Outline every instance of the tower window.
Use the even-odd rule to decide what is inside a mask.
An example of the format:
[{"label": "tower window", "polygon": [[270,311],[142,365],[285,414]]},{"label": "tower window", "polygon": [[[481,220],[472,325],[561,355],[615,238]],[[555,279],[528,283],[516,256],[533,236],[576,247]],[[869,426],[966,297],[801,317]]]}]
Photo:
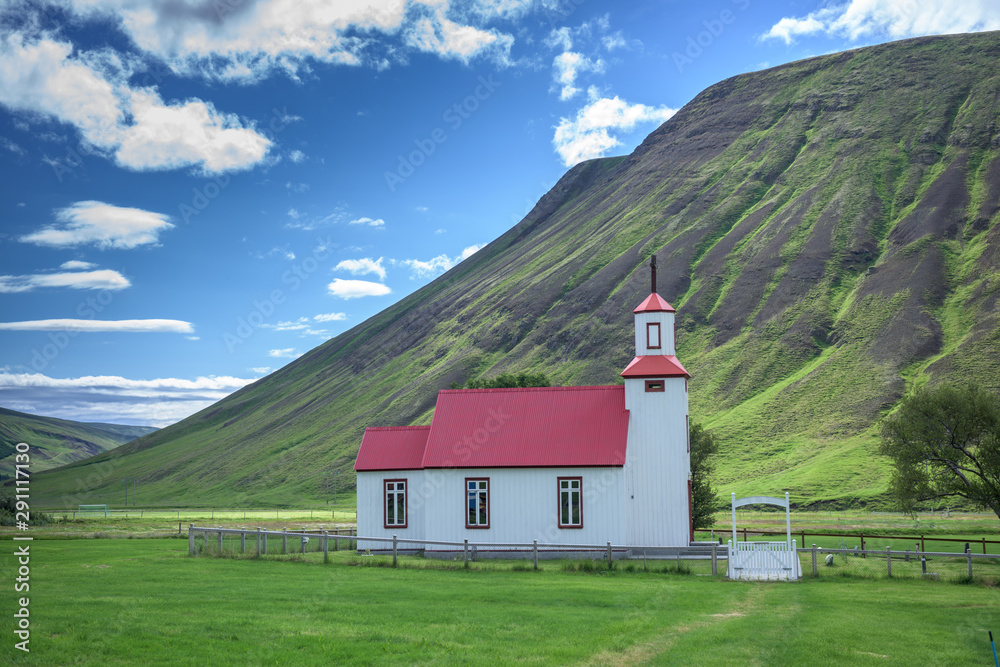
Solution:
[{"label": "tower window", "polygon": [[661,340],[660,323],[656,322],[647,323],[647,349],[661,349]]},{"label": "tower window", "polygon": [[663,380],[646,380],[645,385],[645,392],[665,392],[664,382]]}]

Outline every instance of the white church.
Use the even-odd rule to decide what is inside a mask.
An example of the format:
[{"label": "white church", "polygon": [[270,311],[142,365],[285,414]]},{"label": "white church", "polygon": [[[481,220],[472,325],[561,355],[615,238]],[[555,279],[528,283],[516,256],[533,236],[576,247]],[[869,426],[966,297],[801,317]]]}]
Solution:
[{"label": "white church", "polygon": [[454,542],[552,544],[664,547],[687,546],[692,538],[688,408],[688,373],[674,355],[674,309],[656,292],[655,257],[652,259],[652,292],[634,310],[635,357],[622,372],[624,385],[577,387],[441,390],[430,426],[374,427],[366,429],[356,461],[358,536]]}]

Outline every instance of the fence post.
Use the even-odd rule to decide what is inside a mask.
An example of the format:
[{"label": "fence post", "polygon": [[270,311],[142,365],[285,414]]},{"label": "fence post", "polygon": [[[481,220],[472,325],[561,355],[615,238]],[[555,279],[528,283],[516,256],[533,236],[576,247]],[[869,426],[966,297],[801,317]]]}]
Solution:
[{"label": "fence post", "polygon": [[218,532],[218,545],[220,554],[224,553],[223,552],[224,547],[223,542],[223,532],[221,528],[221,526]]},{"label": "fence post", "polygon": [[887,545],[886,549],[887,563],[887,573],[888,577],[892,578],[891,567],[891,548]]},{"label": "fence post", "polygon": [[533,559],[534,569],[538,571],[538,553],[537,538],[533,542]]},{"label": "fence post", "polygon": [[306,546],[308,538],[303,532],[300,536],[300,545],[301,553],[304,555],[306,551]]},{"label": "fence post", "polygon": [[[716,576],[718,574],[717,559],[717,546],[713,540],[711,551],[711,571],[713,576]],[[645,550],[644,552],[644,560],[645,558]]]},{"label": "fence post", "polygon": [[287,527],[283,527],[282,546],[282,554],[287,554]]},{"label": "fence post", "polygon": [[266,555],[267,553],[267,533],[265,530],[262,535],[262,553]]},{"label": "fence post", "polygon": [[968,575],[970,579],[973,577],[973,571],[972,558],[971,549],[967,552],[968,566]]},{"label": "fence post", "polygon": [[393,561],[392,563],[393,567],[397,567],[397,535],[393,533],[393,539],[392,543],[393,551]]},{"label": "fence post", "polygon": [[245,555],[245,528],[242,526],[240,527],[241,531],[240,535],[241,539],[241,555]]},{"label": "fence post", "polygon": [[189,524],[189,555],[195,555],[195,545],[194,528],[193,524]]},{"label": "fence post", "polygon": [[258,558],[260,557],[261,553],[261,527],[258,527],[257,532],[257,549],[256,553]]},{"label": "fence post", "polygon": [[464,540],[464,556],[463,554],[464,567],[467,568],[469,567],[468,554],[468,540],[466,537]]},{"label": "fence post", "polygon": [[812,545],[812,556],[811,554],[812,562],[812,573],[813,577],[818,577],[817,560],[817,546],[814,542]]},{"label": "fence post", "polygon": [[608,570],[612,569],[612,556],[611,543],[609,540],[607,543],[607,552]]},{"label": "fence post", "polygon": [[328,542],[328,531],[324,530],[323,533],[323,543],[324,559],[324,563],[329,563]]}]

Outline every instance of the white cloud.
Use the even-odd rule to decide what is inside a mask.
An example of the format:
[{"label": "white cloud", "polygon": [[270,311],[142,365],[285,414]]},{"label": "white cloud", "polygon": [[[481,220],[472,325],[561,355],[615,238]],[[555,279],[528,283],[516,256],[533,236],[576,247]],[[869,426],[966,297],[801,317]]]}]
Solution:
[{"label": "white cloud", "polygon": [[96,201],[83,201],[56,211],[56,218],[62,225],[46,227],[19,239],[24,242],[55,247],[67,247],[90,244],[103,248],[130,249],[138,246],[158,243],[160,232],[174,228],[167,215],[134,208],[120,207]]},{"label": "white cloud", "polygon": [[193,326],[189,322],[167,319],[149,319],[113,320],[107,321],[83,319],[50,319],[42,320],[11,322],[0,322],[0,330],[29,331],[65,331],[90,332],[157,333],[193,333]]},{"label": "white cloud", "polygon": [[386,277],[386,271],[383,265],[383,259],[381,256],[377,261],[367,257],[365,258],[343,260],[336,265],[335,270],[345,270],[354,275],[359,275],[374,274],[384,281]]},{"label": "white cloud", "polygon": [[70,260],[60,265],[60,268],[66,270],[86,270],[96,268],[95,264],[88,262],[76,260]]},{"label": "white cloud", "polygon": [[349,224],[354,225],[364,225],[374,227],[384,227],[385,223],[383,219],[373,219],[366,217],[362,217],[350,221]]},{"label": "white cloud", "polygon": [[596,90],[591,88],[589,92],[591,102],[577,112],[574,119],[561,118],[553,137],[553,145],[567,167],[582,161],[602,156],[609,150],[622,144],[612,133],[616,131],[632,131],[638,124],[654,122],[662,123],[674,115],[676,110],[664,106],[653,107],[642,104],[629,104],[618,97],[610,98],[598,98]]},{"label": "white cloud", "polygon": [[16,374],[1,372],[0,377],[0,404],[29,413],[82,421],[139,424],[162,427],[180,420],[207,407],[255,380],[230,377],[199,377],[194,380],[163,378],[148,380],[134,380],[116,376],[87,376],[76,378],[53,378],[40,374]]},{"label": "white cloud", "polygon": [[283,349],[273,349],[268,351],[268,356],[275,358],[289,358],[294,359],[302,356],[302,353],[297,352],[294,348],[285,348]]},{"label": "white cloud", "polygon": [[289,154],[289,158],[292,162],[297,164],[302,162],[306,159],[306,155],[300,150],[292,150]]},{"label": "white cloud", "polygon": [[115,270],[96,270],[94,271],[23,275],[18,276],[8,275],[0,275],[0,293],[19,293],[31,291],[40,288],[58,288],[120,290],[131,286],[130,281]]},{"label": "white cloud", "polygon": [[925,35],[975,32],[1000,29],[1000,7],[992,0],[849,0],[839,4],[823,7],[800,18],[784,17],[772,26],[762,39],[779,39],[790,45],[797,36],[824,33],[829,36],[842,36],[854,40],[875,36],[887,36],[894,39]]},{"label": "white cloud", "polygon": [[260,367],[254,367],[250,369],[253,372],[260,375],[264,375],[269,374],[272,370],[272,368],[268,366],[264,366]]},{"label": "white cloud", "polygon": [[332,312],[334,313],[321,314],[314,316],[313,319],[315,322],[319,322],[340,321],[346,320],[347,316],[346,313],[340,312]]},{"label": "white cloud", "polygon": [[132,88],[128,83],[131,68],[112,52],[74,52],[73,44],[40,35],[34,40],[17,31],[0,36],[0,106],[54,118],[77,128],[86,146],[100,154],[113,156],[119,165],[132,170],[172,169],[193,166],[210,173],[247,169],[262,162],[272,143],[252,128],[243,127],[236,115],[220,113],[210,104],[194,98],[177,104],[165,104],[154,88]]},{"label": "white cloud", "polygon": [[345,299],[359,298],[369,296],[383,296],[391,293],[391,289],[384,284],[367,281],[357,280],[346,280],[337,278],[327,286],[331,294],[337,297]]},{"label": "white cloud", "polygon": [[482,22],[491,18],[512,16],[529,6],[525,0],[482,0],[478,2],[457,2],[453,12],[452,0],[378,0],[363,2],[355,0],[259,0],[255,2],[171,2],[151,3],[144,0],[90,0],[72,7],[78,14],[109,14],[117,18],[123,30],[140,49],[167,63],[176,72],[233,81],[251,82],[281,70],[295,77],[300,70],[308,70],[310,61],[357,66],[366,65],[382,69],[394,62],[406,62],[406,47],[465,62],[478,57],[491,57],[500,62],[506,62],[513,36],[469,24],[472,19]]},{"label": "white cloud", "polygon": [[485,244],[466,247],[458,257],[452,257],[442,254],[425,261],[413,259],[401,260],[396,263],[410,268],[412,272],[411,278],[427,279],[435,277],[449,270],[481,249]]},{"label": "white cloud", "polygon": [[603,73],[605,69],[605,62],[600,58],[593,60],[579,53],[571,51],[566,51],[555,57],[553,64],[553,75],[555,80],[560,86],[560,99],[564,101],[570,99],[581,91],[575,85],[577,78],[581,72]]}]

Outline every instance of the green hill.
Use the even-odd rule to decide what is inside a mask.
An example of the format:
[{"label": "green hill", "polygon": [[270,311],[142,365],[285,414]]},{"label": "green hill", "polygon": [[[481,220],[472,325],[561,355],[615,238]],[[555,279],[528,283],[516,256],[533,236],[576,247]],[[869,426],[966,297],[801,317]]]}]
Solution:
[{"label": "green hill", "polygon": [[0,478],[13,476],[15,445],[22,442],[31,444],[29,473],[32,474],[86,458],[115,448],[127,442],[156,430],[150,427],[78,422],[28,414],[0,408]]},{"label": "green hill", "polygon": [[572,168],[517,226],[429,285],[253,385],[179,423],[115,450],[40,476],[33,492],[52,503],[111,502],[113,484],[123,475],[143,476],[138,502],[172,504],[299,504],[322,498],[323,471],[352,464],[365,426],[428,423],[437,391],[454,381],[511,371],[543,372],[556,384],[612,384],[632,356],[632,310],[648,293],[647,259],[655,251],[660,265],[659,292],[678,309],[678,356],[692,373],[691,417],[713,431],[721,442],[717,484],[724,493],[771,494],[786,490],[801,504],[847,505],[881,502],[888,465],[875,455],[875,422],[911,388],[930,381],[973,378],[997,388],[1000,366],[998,209],[1000,205],[1000,32],[915,39],[801,61],[728,79],[702,92],[628,156],[590,161]]}]

